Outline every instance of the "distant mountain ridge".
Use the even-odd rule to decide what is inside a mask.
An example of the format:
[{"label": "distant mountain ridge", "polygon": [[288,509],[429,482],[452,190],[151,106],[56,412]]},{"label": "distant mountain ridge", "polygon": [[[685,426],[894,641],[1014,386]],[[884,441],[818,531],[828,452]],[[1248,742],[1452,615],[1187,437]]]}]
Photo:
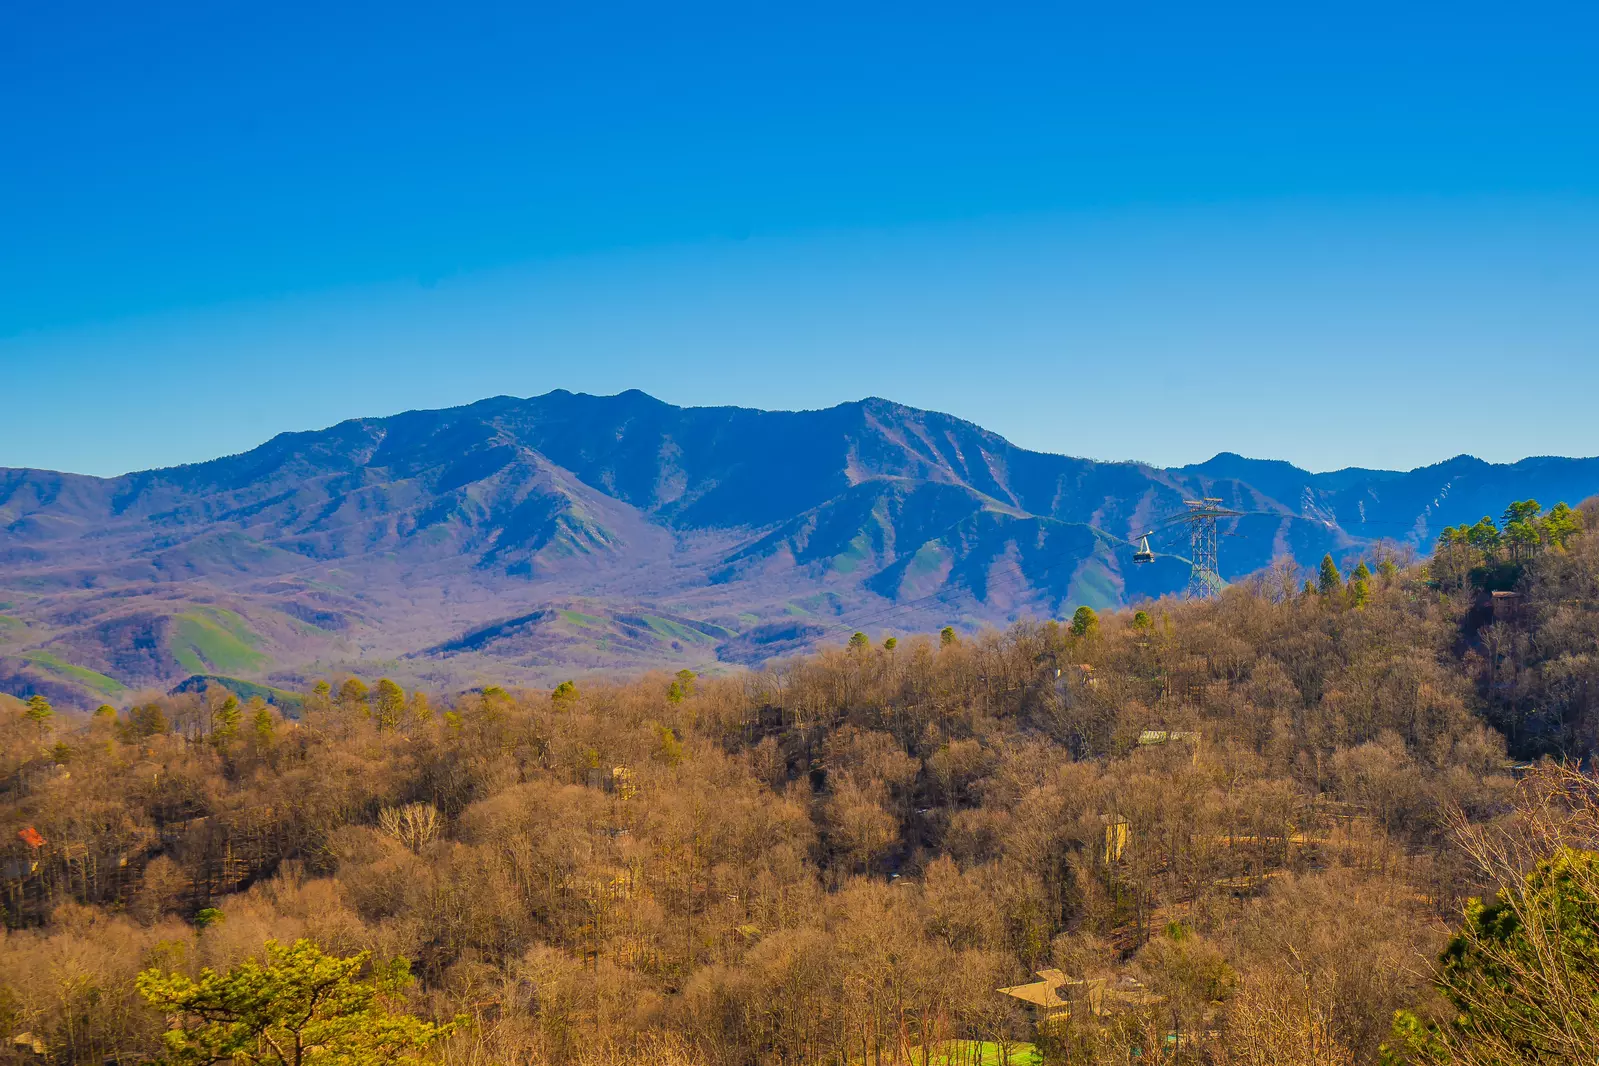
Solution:
[{"label": "distant mountain ridge", "polygon": [[1442,526],[1500,511],[1510,498],[1575,501],[1599,491],[1599,459],[1536,458],[1497,466],[1464,455],[1410,472],[1353,469],[1313,475],[1284,462],[1228,454],[1174,469],[1026,451],[968,421],[875,398],[804,412],[674,407],[635,390],[605,397],[558,391],[527,399],[497,397],[462,407],[346,421],[325,430],[281,434],[252,451],[211,461],[111,478],[0,468],[0,689],[23,695],[38,689],[79,704],[204,673],[290,686],[313,674],[384,669],[418,683],[457,684],[481,676],[536,681],[607,667],[746,662],[843,633],[859,618],[902,631],[950,623],[966,627],[1162,595],[1184,584],[1186,543],[1157,537],[1157,563],[1134,568],[1128,538],[1203,495],[1242,512],[1222,550],[1223,575],[1235,579],[1287,554],[1304,564],[1358,552],[1381,538],[1424,551]]}]

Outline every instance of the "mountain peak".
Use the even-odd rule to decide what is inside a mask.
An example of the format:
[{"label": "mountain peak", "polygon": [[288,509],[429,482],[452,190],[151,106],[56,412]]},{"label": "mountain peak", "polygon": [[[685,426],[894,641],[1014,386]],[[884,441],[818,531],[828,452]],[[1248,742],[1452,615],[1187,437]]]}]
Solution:
[{"label": "mountain peak", "polygon": [[615,394],[614,399],[627,402],[631,404],[645,404],[662,407],[669,407],[673,406],[639,389],[633,388]]},{"label": "mountain peak", "polygon": [[1308,472],[1284,460],[1250,458],[1231,451],[1221,451],[1206,461],[1177,468],[1183,471],[1207,473],[1227,471],[1231,477],[1231,472],[1270,470],[1285,472],[1290,471],[1309,476]]}]

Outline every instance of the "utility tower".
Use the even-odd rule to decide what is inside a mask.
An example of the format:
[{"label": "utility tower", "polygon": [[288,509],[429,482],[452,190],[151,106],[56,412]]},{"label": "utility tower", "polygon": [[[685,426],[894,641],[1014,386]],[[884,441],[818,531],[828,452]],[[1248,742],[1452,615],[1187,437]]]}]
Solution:
[{"label": "utility tower", "polygon": [[1203,498],[1196,500],[1184,500],[1187,510],[1166,520],[1139,538],[1139,547],[1134,556],[1135,563],[1153,562],[1154,556],[1148,545],[1148,536],[1164,528],[1188,526],[1190,540],[1191,571],[1185,594],[1188,598],[1205,599],[1218,596],[1224,584],[1219,572],[1217,519],[1239,516],[1243,513],[1223,507],[1221,498]]},{"label": "utility tower", "polygon": [[1240,513],[1220,507],[1222,500],[1218,498],[1206,498],[1199,500],[1184,500],[1190,511],[1183,517],[1189,527],[1192,567],[1185,593],[1189,598],[1200,599],[1212,598],[1220,594],[1224,583],[1219,573],[1217,518]]}]

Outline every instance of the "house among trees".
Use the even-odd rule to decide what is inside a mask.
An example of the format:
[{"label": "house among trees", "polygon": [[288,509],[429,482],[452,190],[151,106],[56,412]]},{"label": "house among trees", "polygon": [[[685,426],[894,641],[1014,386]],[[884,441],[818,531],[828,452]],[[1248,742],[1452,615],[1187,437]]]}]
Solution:
[{"label": "house among trees", "polygon": [[1198,731],[1157,729],[1144,729],[1138,737],[1137,744],[1139,748],[1150,748],[1173,744],[1185,745],[1191,758],[1197,761],[1202,735]]},{"label": "house among trees", "polygon": [[14,1050],[18,1055],[30,1057],[41,1061],[46,1058],[48,1049],[43,1041],[30,1031],[16,1033],[11,1039],[11,1043]]},{"label": "house among trees", "polygon": [[1520,620],[1523,597],[1518,593],[1510,591],[1494,591],[1490,594],[1492,617],[1494,622],[1512,623]]},{"label": "house among trees", "polygon": [[1152,746],[1161,745],[1172,742],[1183,742],[1197,747],[1201,735],[1196,731],[1179,731],[1146,729],[1141,732],[1138,741],[1139,746]]},{"label": "house among trees", "polygon": [[1105,978],[1071,978],[1059,969],[1051,968],[1036,971],[1037,980],[1028,984],[999,988],[997,992],[1027,1004],[1036,1023],[1044,1023],[1069,1017],[1073,1006],[1086,1006],[1088,1015],[1099,1017],[1158,1005],[1163,998],[1152,993],[1137,979],[1124,974],[1112,982]]},{"label": "house among trees", "polygon": [[1104,982],[1102,978],[1089,981],[1071,979],[1062,970],[1050,968],[1036,971],[1037,980],[1027,984],[999,988],[998,992],[1027,1004],[1036,1022],[1045,1022],[1069,1016],[1073,996],[1080,997],[1086,992],[1090,1013],[1099,1014]]}]

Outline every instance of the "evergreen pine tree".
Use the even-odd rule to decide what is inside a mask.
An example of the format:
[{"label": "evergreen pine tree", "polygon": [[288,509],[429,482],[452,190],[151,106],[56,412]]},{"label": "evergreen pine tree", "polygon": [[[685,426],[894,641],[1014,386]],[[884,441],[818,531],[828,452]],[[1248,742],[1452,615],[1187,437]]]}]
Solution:
[{"label": "evergreen pine tree", "polygon": [[266,746],[270,744],[273,738],[274,726],[272,715],[267,706],[263,705],[256,710],[251,722],[251,730],[255,741],[258,746]]},{"label": "evergreen pine tree", "polygon": [[1092,607],[1082,606],[1075,611],[1070,626],[1071,633],[1079,637],[1087,637],[1098,631],[1098,616]]},{"label": "evergreen pine tree", "polygon": [[214,713],[213,717],[212,736],[216,741],[225,741],[235,736],[242,717],[242,713],[238,699],[230,694]]},{"label": "evergreen pine tree", "polygon": [[41,694],[34,694],[28,701],[23,716],[36,727],[42,740],[47,728],[55,713],[47,698]]},{"label": "evergreen pine tree", "polygon": [[[419,1061],[429,1045],[449,1036],[459,1022],[441,1025],[423,1021],[404,1011],[403,991],[412,981],[405,959],[380,964],[365,953],[344,958],[325,954],[310,940],[302,939],[287,947],[272,939],[266,942],[263,961],[248,958],[222,973],[202,968],[197,979],[155,968],[141,972],[134,984],[145,1000],[168,1019],[159,1061],[169,1066],[202,1066],[224,1062],[271,1064],[275,1066],[386,1066]],[[221,912],[204,915],[212,925]]]},{"label": "evergreen pine tree", "polygon": [[1326,554],[1320,564],[1318,582],[1318,591],[1325,596],[1337,591],[1342,587],[1343,581],[1340,573],[1330,554]]}]

